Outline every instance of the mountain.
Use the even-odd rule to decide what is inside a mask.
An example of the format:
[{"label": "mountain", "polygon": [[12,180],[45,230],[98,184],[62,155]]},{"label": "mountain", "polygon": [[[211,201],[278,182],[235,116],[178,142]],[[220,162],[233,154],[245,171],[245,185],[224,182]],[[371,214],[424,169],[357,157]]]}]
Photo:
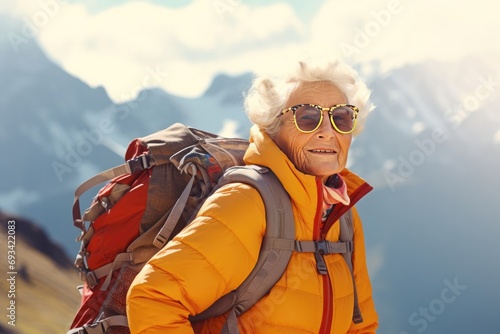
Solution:
[{"label": "mountain", "polygon": [[[500,297],[496,282],[500,281],[500,267],[496,265],[497,237],[500,233],[498,195],[500,180],[497,175],[500,165],[500,74],[495,55],[467,58],[454,62],[433,61],[411,64],[384,72],[376,62],[357,66],[373,90],[373,100],[377,106],[368,119],[365,131],[354,140],[350,154],[350,168],[376,187],[358,206],[365,227],[369,266],[380,318],[380,331],[384,333],[471,333],[479,328],[488,333],[497,331],[492,314]],[[0,208],[39,221],[51,237],[73,256],[79,247],[74,241],[78,231],[71,225],[71,209],[74,188],[93,174],[122,162],[122,155],[129,141],[178,122],[215,132],[232,131],[236,136],[246,137],[250,126],[242,109],[242,94],[251,84],[251,74],[236,76],[218,75],[203,95],[196,98],[181,98],[158,89],[145,89],[133,100],[118,104],[113,103],[102,88],[90,86],[67,73],[45,56],[33,38],[16,54],[5,40],[0,43],[2,61],[0,67],[0,147],[3,157],[0,162],[0,171],[4,176],[0,185]],[[89,204],[91,194],[82,201]]]},{"label": "mountain", "polygon": [[[7,279],[7,284],[0,285],[0,292],[3,297],[4,313],[3,319],[0,323],[0,332],[8,334],[19,334],[23,333],[38,334],[57,334],[66,333],[80,303],[80,296],[76,288],[81,282],[76,270],[69,259],[65,256],[66,252],[46,234],[40,226],[22,217],[0,211],[0,233],[2,254],[5,254],[4,260],[0,262],[0,269]],[[13,262],[8,263],[8,254]]]},{"label": "mountain", "polygon": [[[0,221],[4,222],[13,221],[12,225],[15,225],[15,233],[16,237],[21,239],[36,251],[49,258],[59,267],[64,270],[73,269],[73,260],[69,259],[66,251],[62,246],[55,242],[50,238],[42,227],[26,219],[0,211]],[[0,227],[6,233],[8,232],[8,228],[11,224],[4,223]]]},{"label": "mountain", "polygon": [[500,130],[499,69],[474,59],[466,59],[456,64],[433,62],[409,65],[385,75],[375,73],[369,86],[374,87],[373,98],[378,107],[366,124],[366,131],[357,138],[352,149],[353,169],[372,183],[376,188],[359,206],[361,216],[364,217],[369,260],[377,305],[381,314],[381,330],[385,333],[470,333],[480,328],[484,333],[496,331],[492,311],[500,296],[496,282],[500,281],[500,267],[494,265],[498,251],[497,240],[500,230],[500,210],[498,203],[500,148],[498,137]]}]

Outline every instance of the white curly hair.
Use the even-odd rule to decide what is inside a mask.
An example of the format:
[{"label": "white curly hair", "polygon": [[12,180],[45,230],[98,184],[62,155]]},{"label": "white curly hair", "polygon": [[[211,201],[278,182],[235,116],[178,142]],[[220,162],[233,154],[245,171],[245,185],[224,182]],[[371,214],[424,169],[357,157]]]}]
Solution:
[{"label": "white curly hair", "polygon": [[353,133],[354,137],[362,131],[367,116],[375,107],[370,101],[371,92],[366,85],[358,76],[357,72],[352,67],[339,60],[329,62],[324,65],[318,65],[301,61],[298,64],[295,70],[287,76],[279,78],[273,78],[266,76],[261,76],[255,77],[251,87],[245,96],[245,111],[250,121],[264,130],[272,137],[278,132],[282,122],[282,118],[277,116],[284,109],[291,94],[298,85],[303,82],[309,82],[330,81],[343,92],[347,99],[347,103],[357,106],[359,110],[357,125]]}]

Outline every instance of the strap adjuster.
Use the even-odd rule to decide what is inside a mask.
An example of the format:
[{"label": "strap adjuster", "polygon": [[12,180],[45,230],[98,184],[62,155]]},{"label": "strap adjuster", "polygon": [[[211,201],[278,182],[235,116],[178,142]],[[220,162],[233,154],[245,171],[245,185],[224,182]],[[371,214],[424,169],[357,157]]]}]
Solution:
[{"label": "strap adjuster", "polygon": [[328,254],[329,253],[328,249],[328,245],[326,241],[325,240],[321,240],[319,241],[315,241],[314,243],[315,247],[315,251],[314,255],[316,260],[316,266],[319,274],[323,275],[327,275],[328,273],[326,263],[323,257],[324,254]]},{"label": "strap adjuster", "polygon": [[93,271],[89,270],[85,268],[79,268],[80,279],[85,282],[90,289],[92,289],[99,284],[99,280]]},{"label": "strap adjuster", "polygon": [[150,156],[147,154],[143,154],[138,156],[133,159],[128,160],[127,163],[129,166],[131,174],[132,173],[133,173],[147,169],[151,167],[152,165]]},{"label": "strap adjuster", "polygon": [[348,253],[352,253],[353,251],[353,241],[344,241],[344,242],[346,246],[346,252]]},{"label": "strap adjuster", "polygon": [[314,242],[315,246],[315,252],[323,255],[324,254],[328,254],[330,253],[328,247],[327,241],[325,240],[319,240],[321,241],[316,241]]}]

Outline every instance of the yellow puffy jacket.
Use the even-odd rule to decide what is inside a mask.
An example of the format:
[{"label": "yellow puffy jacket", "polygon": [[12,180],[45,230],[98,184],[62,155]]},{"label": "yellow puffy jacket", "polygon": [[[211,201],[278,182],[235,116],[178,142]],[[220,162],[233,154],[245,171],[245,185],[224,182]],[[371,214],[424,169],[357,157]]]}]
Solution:
[{"label": "yellow puffy jacket", "polygon": [[[217,299],[238,287],[249,274],[256,263],[266,226],[264,204],[257,190],[247,185],[237,183],[224,186],[206,201],[193,223],[180,233],[149,261],[133,282],[127,297],[127,311],[131,333],[219,333],[225,319],[223,315],[192,326],[187,316],[198,314],[210,306]],[[348,268],[341,254],[329,254],[324,256],[329,275],[318,275],[314,253],[294,253],[284,274],[267,296],[238,318],[239,333],[375,333],[378,323],[365,258],[365,248],[361,221],[353,207],[354,233],[354,251],[353,258],[354,272],[360,306],[364,320],[360,325],[352,323],[353,301],[353,284]],[[251,131],[251,144],[245,156],[245,163],[263,165],[271,168],[281,181],[291,197],[295,220],[296,240],[318,240],[323,234],[329,241],[338,241],[340,224],[335,223],[347,207],[337,203],[324,227],[329,231],[322,231],[321,213],[322,193],[320,180],[312,176],[299,172],[268,136],[254,126]],[[352,205],[373,188],[347,169],[341,173],[347,185]]]}]

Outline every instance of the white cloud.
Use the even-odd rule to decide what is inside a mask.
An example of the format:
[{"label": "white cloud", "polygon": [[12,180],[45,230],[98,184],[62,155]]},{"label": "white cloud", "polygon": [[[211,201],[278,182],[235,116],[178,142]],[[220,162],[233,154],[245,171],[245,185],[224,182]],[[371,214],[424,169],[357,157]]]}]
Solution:
[{"label": "white cloud", "polygon": [[230,138],[240,138],[241,136],[237,131],[238,127],[238,123],[232,120],[224,120],[222,128],[218,133],[218,135],[223,137]]},{"label": "white cloud", "polygon": [[27,190],[22,187],[21,187],[5,192],[0,192],[0,203],[2,203],[2,209],[11,212],[22,212],[23,208],[27,207],[32,204],[40,200],[41,195],[37,192],[32,190]]},{"label": "white cloud", "polygon": [[470,54],[482,54],[492,50],[499,51],[500,45],[494,42],[494,34],[500,27],[497,14],[500,8],[500,4],[487,0],[463,1],[459,4],[455,1],[447,0],[361,0],[354,2],[343,2],[341,7],[338,2],[329,1],[324,4],[314,21],[312,39],[314,44],[318,46],[324,45],[335,55],[347,57],[359,62],[379,61],[383,67],[394,67],[410,62],[416,62],[425,59],[433,59],[453,61]]},{"label": "white cloud", "polygon": [[[0,12],[7,13],[23,17],[26,16],[30,17],[38,11],[42,10],[40,2],[31,1],[25,0],[19,1],[4,1],[0,2]],[[59,4],[56,1],[55,5]],[[45,4],[45,2],[42,3]]]},{"label": "white cloud", "polygon": [[[20,13],[30,21],[35,14],[45,10],[41,4],[53,4],[49,22],[40,28],[37,35],[46,52],[67,71],[93,86],[103,85],[114,100],[121,101],[133,98],[139,89],[151,86],[160,86],[171,93],[186,96],[200,95],[208,86],[216,73],[237,74],[250,71],[261,72],[278,72],[290,62],[307,55],[314,56],[347,58],[350,63],[360,62],[364,64],[377,60],[383,69],[431,58],[452,61],[470,53],[487,54],[488,49],[498,51],[499,45],[489,40],[500,27],[495,14],[500,6],[488,0],[477,0],[458,3],[450,0],[361,0],[354,2],[325,1],[313,19],[303,22],[286,3],[252,7],[238,1],[215,1],[195,0],[189,6],[173,9],[141,1],[132,1],[98,13],[90,13],[84,5],[66,3],[61,0],[22,0],[10,5],[0,5],[0,10]],[[161,73],[151,80],[151,68]],[[216,3],[225,3],[230,7],[218,8]]]},{"label": "white cloud", "polygon": [[197,0],[185,8],[171,9],[145,2],[131,2],[97,14],[91,14],[81,5],[69,5],[40,32],[40,41],[50,56],[57,61],[68,71],[94,86],[104,85],[114,100],[123,100],[137,92],[138,88],[150,86],[147,69],[153,67],[169,74],[160,81],[154,83],[173,93],[183,95],[198,95],[208,86],[214,74],[222,71],[235,74],[252,70],[255,66],[255,59],[266,62],[263,50],[270,49],[272,53],[280,52],[275,40],[282,51],[284,44],[301,38],[303,27],[300,20],[287,5],[279,4],[253,9],[240,3],[221,16],[211,1]]}]

